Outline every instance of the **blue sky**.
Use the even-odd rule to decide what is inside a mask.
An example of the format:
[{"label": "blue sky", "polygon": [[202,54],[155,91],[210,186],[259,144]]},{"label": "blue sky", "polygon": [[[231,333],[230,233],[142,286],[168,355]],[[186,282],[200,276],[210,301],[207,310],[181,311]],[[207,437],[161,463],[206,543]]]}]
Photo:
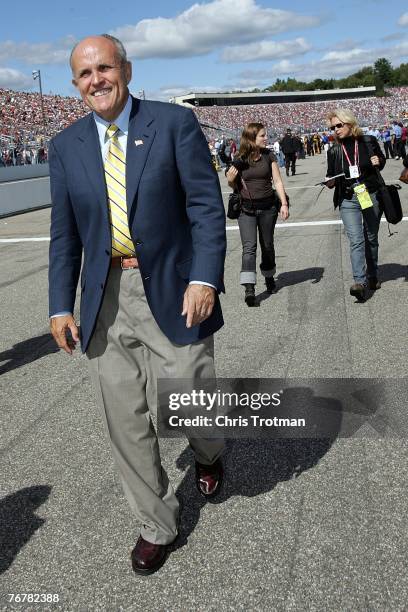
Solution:
[{"label": "blue sky", "polygon": [[289,3],[282,0],[206,0],[195,3],[190,0],[153,0],[149,2],[94,0],[72,1],[46,0],[2,3],[0,27],[0,87],[37,90],[38,84],[32,80],[31,71],[41,69],[43,92],[74,95],[68,63],[69,52],[75,42],[86,35],[108,32],[118,36],[124,43],[133,64],[133,79],[130,87],[133,94],[144,88],[147,98],[167,100],[172,96],[193,91],[218,91],[264,87],[281,78],[292,76],[300,80],[344,76],[385,56],[395,65],[408,61],[408,8],[406,0],[340,0],[331,3],[320,0],[293,0]]}]

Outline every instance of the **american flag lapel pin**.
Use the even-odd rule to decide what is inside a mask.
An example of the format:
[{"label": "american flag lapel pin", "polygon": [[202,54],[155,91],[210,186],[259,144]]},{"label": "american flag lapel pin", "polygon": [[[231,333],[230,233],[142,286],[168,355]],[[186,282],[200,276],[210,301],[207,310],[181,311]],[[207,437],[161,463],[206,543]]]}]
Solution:
[{"label": "american flag lapel pin", "polygon": [[141,140],[135,140],[135,145],[138,146],[143,145],[143,140],[139,139]]}]

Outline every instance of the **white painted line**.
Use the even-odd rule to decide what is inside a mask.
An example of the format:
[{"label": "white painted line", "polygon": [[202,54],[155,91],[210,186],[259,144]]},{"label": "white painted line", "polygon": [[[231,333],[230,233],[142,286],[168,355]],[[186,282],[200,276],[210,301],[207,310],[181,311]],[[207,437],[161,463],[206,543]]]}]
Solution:
[{"label": "white painted line", "polygon": [[[312,189],[316,189],[324,187],[321,185],[314,185],[306,186],[308,185],[296,186],[286,186],[285,184],[285,191],[289,190],[293,190]],[[223,196],[224,195],[228,195],[233,192],[229,191],[222,191]]]},{"label": "white painted line", "polygon": [[305,186],[295,186],[291,187],[285,186],[285,190],[289,190],[310,189],[315,189],[324,187],[321,185],[313,185],[307,186],[307,185]]},{"label": "white painted line", "polygon": [[[275,227],[278,228],[288,229],[292,228],[316,226],[321,226],[342,225],[342,221],[339,219],[335,220],[324,220],[320,221],[298,222],[281,223],[277,223]],[[10,238],[0,239],[0,243],[8,243],[31,242],[49,242],[51,237],[25,237],[23,238]],[[233,231],[239,229],[238,225],[226,225],[226,231]],[[403,217],[402,221],[408,221],[408,215],[407,217]],[[386,222],[386,218],[382,218],[381,222]]]},{"label": "white painted line", "polygon": [[[343,221],[339,220],[329,220],[325,221],[301,222],[277,223],[274,228],[284,228],[286,229],[294,227],[318,226],[329,225],[341,225]],[[228,231],[239,229],[239,226],[227,226],[226,229]]]},{"label": "white painted line", "polygon": [[[300,222],[278,223],[274,226],[277,228],[281,228],[288,229],[294,227],[320,226],[338,225],[342,225],[342,221],[340,219],[336,220],[328,220],[305,222]],[[238,225],[229,225],[225,227],[227,231],[237,230],[239,229]],[[381,222],[386,223],[386,219],[381,217]],[[408,221],[408,217],[403,217],[402,221]]]}]

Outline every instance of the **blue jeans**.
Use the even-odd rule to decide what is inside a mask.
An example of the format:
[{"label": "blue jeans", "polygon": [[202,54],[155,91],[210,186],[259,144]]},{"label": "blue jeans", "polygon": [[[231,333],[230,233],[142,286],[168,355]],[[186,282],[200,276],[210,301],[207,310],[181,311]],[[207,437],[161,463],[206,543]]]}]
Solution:
[{"label": "blue jeans", "polygon": [[347,235],[350,243],[350,253],[351,263],[354,280],[357,283],[365,284],[367,279],[373,278],[377,278],[378,260],[378,234],[381,215],[382,213],[375,193],[370,194],[373,203],[373,207],[362,210],[355,194],[351,200],[343,199],[340,205],[340,214]]}]

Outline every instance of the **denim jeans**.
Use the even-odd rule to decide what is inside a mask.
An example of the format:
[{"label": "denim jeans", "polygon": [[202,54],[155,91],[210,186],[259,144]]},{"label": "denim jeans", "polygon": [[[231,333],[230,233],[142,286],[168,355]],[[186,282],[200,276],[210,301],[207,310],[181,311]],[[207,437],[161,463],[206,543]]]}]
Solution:
[{"label": "denim jeans", "polygon": [[350,245],[350,253],[351,263],[354,280],[357,283],[365,284],[366,279],[377,278],[378,258],[378,231],[382,212],[380,210],[377,198],[375,193],[370,194],[373,203],[373,207],[362,210],[355,194],[351,200],[343,199],[340,205],[340,214]]},{"label": "denim jeans", "polygon": [[261,262],[260,266],[261,272],[264,277],[273,277],[276,271],[275,260],[274,237],[274,230],[278,214],[278,210],[275,204],[271,209],[265,210],[257,210],[253,215],[242,212],[238,220],[243,251],[242,252],[242,267],[240,275],[240,284],[245,284],[247,283],[256,284],[256,266],[257,236],[259,231],[259,239],[261,250]]}]

